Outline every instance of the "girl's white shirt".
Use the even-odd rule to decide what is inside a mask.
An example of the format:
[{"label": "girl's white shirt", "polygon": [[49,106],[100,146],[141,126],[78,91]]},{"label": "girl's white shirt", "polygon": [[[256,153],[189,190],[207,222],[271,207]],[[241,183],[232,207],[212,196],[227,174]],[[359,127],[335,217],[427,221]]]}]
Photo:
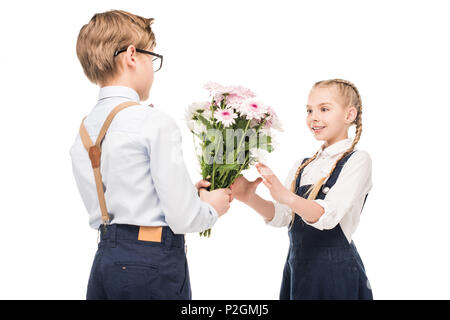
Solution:
[{"label": "girl's white shirt", "polygon": [[[372,188],[372,162],[368,152],[361,150],[356,150],[350,157],[342,169],[340,174],[335,184],[327,193],[324,200],[319,199],[313,200],[324,208],[324,213],[316,223],[306,223],[320,230],[326,230],[334,228],[338,223],[350,244],[353,235],[359,223],[361,211],[363,207],[365,197]],[[303,169],[303,171],[300,182],[300,186],[315,183],[328,174],[335,163],[339,158],[351,145],[353,140],[348,138],[337,142],[330,146],[324,149],[320,148],[317,157]],[[275,213],[274,218],[266,223],[271,226],[280,227],[288,226],[292,220],[291,209],[286,205],[275,202]],[[290,189],[295,174],[303,159],[303,158],[295,162],[295,163],[289,172],[285,181],[285,187]]]}]

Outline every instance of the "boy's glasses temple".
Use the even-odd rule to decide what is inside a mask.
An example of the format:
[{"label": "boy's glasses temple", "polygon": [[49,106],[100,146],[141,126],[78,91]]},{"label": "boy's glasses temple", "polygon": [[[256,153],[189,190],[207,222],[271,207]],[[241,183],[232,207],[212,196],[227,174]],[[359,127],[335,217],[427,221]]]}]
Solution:
[{"label": "boy's glasses temple", "polygon": [[[137,49],[136,47],[136,51],[142,53],[148,54],[156,57],[151,61],[154,61],[159,58],[161,61],[160,67],[156,70],[155,71],[155,72],[161,69],[162,66],[163,56],[152,52],[141,49]],[[119,54],[126,51],[127,50],[125,47],[124,49],[116,50],[114,53],[114,57],[115,57]]]}]

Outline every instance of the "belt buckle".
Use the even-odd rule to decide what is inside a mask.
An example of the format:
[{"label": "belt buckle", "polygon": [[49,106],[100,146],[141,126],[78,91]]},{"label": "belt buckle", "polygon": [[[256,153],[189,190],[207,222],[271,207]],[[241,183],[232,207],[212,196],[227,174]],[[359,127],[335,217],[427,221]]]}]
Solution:
[{"label": "belt buckle", "polygon": [[[104,233],[106,234],[107,229],[107,225],[109,225],[109,220],[105,220],[102,225]],[[98,230],[97,244],[99,244],[100,240],[100,227]]]},{"label": "belt buckle", "polygon": [[103,229],[106,234],[107,229],[107,225],[109,225],[109,221],[110,223],[109,219],[105,220],[103,222]]}]

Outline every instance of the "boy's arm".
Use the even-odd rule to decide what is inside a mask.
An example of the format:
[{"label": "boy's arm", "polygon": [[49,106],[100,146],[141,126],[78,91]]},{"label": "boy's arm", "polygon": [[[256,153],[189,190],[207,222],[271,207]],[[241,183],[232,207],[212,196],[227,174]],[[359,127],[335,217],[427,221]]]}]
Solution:
[{"label": "boy's arm", "polygon": [[166,222],[174,232],[179,234],[191,232],[198,232],[203,231],[213,226],[217,219],[218,215],[214,208],[206,202],[201,201],[197,194],[197,190],[191,180],[184,161],[182,153],[182,140],[180,131],[174,120],[162,113],[152,117],[151,123],[146,122],[147,130],[151,130],[151,133],[146,135],[146,143],[150,159],[150,165],[151,175],[165,215]]}]

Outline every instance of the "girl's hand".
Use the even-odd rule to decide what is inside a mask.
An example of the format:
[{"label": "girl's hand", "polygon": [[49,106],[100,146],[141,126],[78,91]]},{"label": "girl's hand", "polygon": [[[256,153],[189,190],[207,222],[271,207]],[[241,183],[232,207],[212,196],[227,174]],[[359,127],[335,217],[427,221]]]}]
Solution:
[{"label": "girl's hand", "polygon": [[270,168],[265,165],[261,163],[256,163],[256,167],[258,171],[264,179],[263,183],[269,190],[273,199],[281,204],[285,204],[289,205],[292,199],[294,194],[283,185]]},{"label": "girl's hand", "polygon": [[230,187],[232,191],[232,196],[240,201],[246,203],[249,201],[250,197],[256,193],[256,189],[258,185],[262,182],[262,178],[258,178],[254,181],[251,182],[247,180],[244,176],[239,176]]}]

